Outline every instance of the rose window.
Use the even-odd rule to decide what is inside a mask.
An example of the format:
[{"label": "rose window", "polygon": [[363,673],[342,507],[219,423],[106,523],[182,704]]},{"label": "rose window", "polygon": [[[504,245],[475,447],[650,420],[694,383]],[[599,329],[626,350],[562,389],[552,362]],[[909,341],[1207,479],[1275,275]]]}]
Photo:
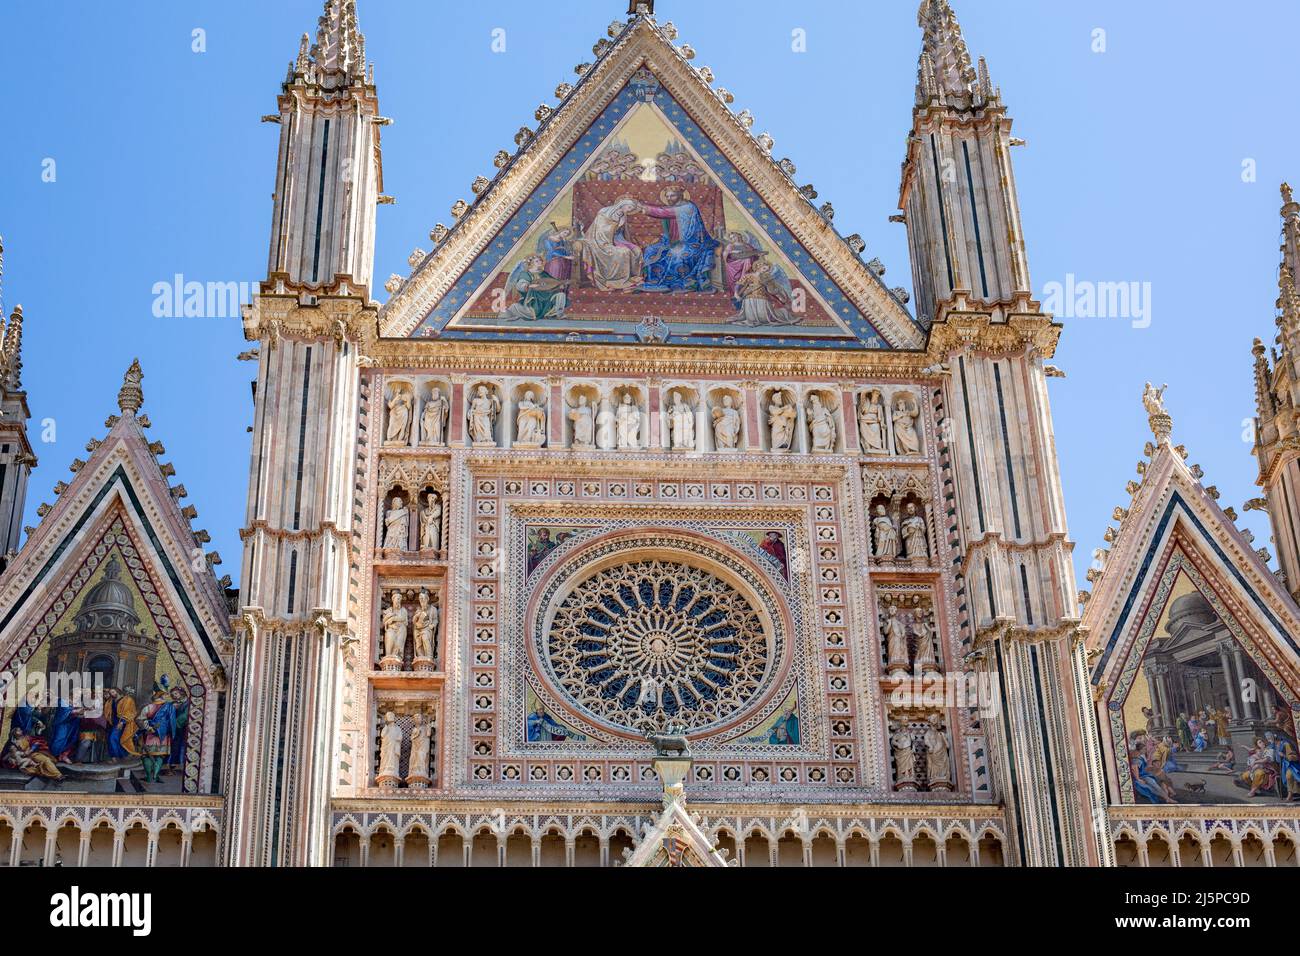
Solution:
[{"label": "rose window", "polygon": [[771,667],[771,645],[763,619],[749,599],[729,583],[706,570],[686,564],[657,560],[643,560],[602,569],[579,583],[558,604],[544,645],[557,684],[574,703],[605,722],[631,729],[669,717],[695,729],[723,721],[747,707],[761,691]]}]

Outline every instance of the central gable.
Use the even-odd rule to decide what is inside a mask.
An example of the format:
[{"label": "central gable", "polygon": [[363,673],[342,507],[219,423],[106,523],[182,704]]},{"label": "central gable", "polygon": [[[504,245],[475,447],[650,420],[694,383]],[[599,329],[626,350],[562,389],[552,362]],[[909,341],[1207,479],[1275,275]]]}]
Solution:
[{"label": "central gable", "polygon": [[670,342],[677,344],[891,349],[923,347],[924,331],[789,179],[792,168],[778,167],[769,156],[770,140],[751,137],[748,118],[736,118],[650,20],[637,18],[535,135],[520,131],[525,145],[384,308],[380,319],[383,335],[526,341]]}]

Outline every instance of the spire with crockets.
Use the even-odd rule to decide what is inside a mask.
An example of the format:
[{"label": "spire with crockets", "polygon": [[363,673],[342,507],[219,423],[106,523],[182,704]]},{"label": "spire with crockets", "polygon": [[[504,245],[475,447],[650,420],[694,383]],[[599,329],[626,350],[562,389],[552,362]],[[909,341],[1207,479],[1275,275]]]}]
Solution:
[{"label": "spire with crockets", "polygon": [[[27,433],[27,424],[30,414],[21,381],[22,361],[23,311],[21,305],[15,305],[6,323],[4,317],[3,290],[0,286],[0,571],[7,567],[9,556],[17,551],[20,538],[28,477],[36,461]],[[0,280],[3,279],[3,239],[0,239]]]},{"label": "spire with crockets", "polygon": [[922,33],[916,102],[903,170],[899,203],[912,257],[917,318],[930,327],[929,352],[937,367],[948,370],[942,391],[953,487],[948,532],[961,551],[958,591],[961,636],[1009,704],[999,718],[985,720],[994,789],[1014,820],[1020,861],[1034,865],[1086,864],[1104,860],[1110,849],[1092,826],[1093,808],[1102,805],[1099,773],[1083,756],[1095,752],[1095,726],[1080,726],[1084,739],[1071,746],[1025,749],[1016,742],[1041,738],[1040,728],[1058,720],[1050,702],[1066,699],[1084,671],[1063,497],[1052,439],[1053,429],[1044,362],[1053,356],[1060,329],[1033,298],[1012,162],[1012,122],[982,60],[975,66],[949,0],[923,0],[917,14]]},{"label": "spire with crockets", "polygon": [[345,293],[367,293],[373,264],[376,206],[383,202],[380,127],[390,121],[379,116],[372,71],[365,60],[365,39],[358,29],[355,0],[326,0],[314,44],[304,32],[296,60],[291,63],[277,103],[278,111],[262,118],[281,127],[267,280],[279,291],[310,289]]},{"label": "spire with crockets", "polygon": [[0,236],[0,385],[9,391],[21,391],[21,355],[23,316],[21,305],[16,305],[6,324],[4,314],[3,287],[3,257],[4,251],[3,238]]},{"label": "spire with crockets", "polygon": [[340,75],[350,80],[366,79],[365,37],[358,29],[355,0],[325,0],[323,13],[319,21],[314,45],[306,32],[302,36],[298,57],[291,69],[291,73],[312,74],[315,81],[323,81],[327,75]]},{"label": "spire with crockets", "polygon": [[1277,333],[1271,348],[1257,337],[1252,345],[1257,411],[1254,452],[1259,466],[1258,484],[1264,489],[1264,497],[1247,503],[1247,509],[1269,511],[1281,575],[1289,591],[1300,600],[1300,412],[1300,364],[1300,293],[1297,289],[1297,274],[1300,269],[1300,208],[1288,183],[1281,184],[1282,235],[1275,318]]},{"label": "spire with crockets", "polygon": [[[352,542],[359,383],[359,341],[375,329],[375,312],[370,301],[377,205],[383,203],[379,129],[389,121],[381,116],[353,0],[327,0],[314,46],[305,36],[269,121],[280,126],[267,279],[244,316],[244,334],[257,348],[252,464],[240,598],[240,626],[247,639],[237,645],[229,707],[242,715],[239,736],[231,738],[224,789],[241,809],[223,831],[223,859],[234,865],[314,865],[324,860],[334,739],[332,715],[341,665],[337,636],[347,628],[347,584]],[[264,767],[282,767],[283,789],[270,796]]]},{"label": "spire with crockets", "polygon": [[977,105],[997,97],[991,84],[986,63],[980,57],[978,69],[974,67],[957,19],[947,0],[923,0],[918,11],[918,25],[923,29],[923,45],[918,68],[917,101],[922,106],[935,98],[945,105],[967,106]]}]

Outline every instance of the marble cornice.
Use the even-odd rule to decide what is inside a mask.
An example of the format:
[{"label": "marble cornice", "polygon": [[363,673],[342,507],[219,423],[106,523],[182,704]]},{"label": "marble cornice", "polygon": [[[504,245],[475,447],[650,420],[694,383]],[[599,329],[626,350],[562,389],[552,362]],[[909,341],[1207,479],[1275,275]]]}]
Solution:
[{"label": "marble cornice", "polygon": [[[366,287],[353,282],[349,276],[339,275],[331,286],[315,288],[290,284],[282,274],[275,274],[264,284],[254,303],[243,308],[243,329],[246,340],[257,341],[269,336],[272,348],[283,338],[314,340],[332,340],[340,347],[345,338],[365,352],[377,337],[377,305],[369,302]],[[314,304],[303,304],[303,295],[314,297]]]},{"label": "marble cornice", "polygon": [[1063,327],[1048,315],[1037,311],[1036,304],[1026,296],[1018,302],[994,304],[999,320],[995,320],[995,313],[969,308],[960,294],[952,306],[941,310],[941,316],[931,328],[928,351],[932,361],[943,361],[955,353],[964,352],[994,354],[1014,354],[1032,351],[1044,358],[1053,358]]},{"label": "marble cornice", "polygon": [[[664,808],[661,801],[627,802],[604,801],[520,800],[486,801],[477,796],[463,800],[445,797],[434,800],[393,800],[380,797],[336,797],[330,802],[333,812],[412,814],[449,813],[494,816],[500,811],[512,816],[573,817],[598,815],[617,816],[658,816]],[[765,819],[788,816],[791,810],[805,808],[811,821],[824,816],[851,819],[877,818],[919,820],[923,819],[980,820],[1003,821],[1003,807],[998,804],[880,804],[858,803],[828,804],[710,802],[688,797],[688,811],[710,818],[746,818]]]},{"label": "marble cornice", "polygon": [[1065,639],[1082,640],[1087,632],[1080,625],[1080,620],[1076,618],[1061,618],[1055,624],[1032,627],[1021,626],[1015,618],[1003,615],[995,618],[989,623],[977,629],[973,646],[976,651],[988,646],[998,640],[1028,644],[1041,644],[1057,642]]},{"label": "marble cornice", "polygon": [[289,541],[309,541],[321,539],[329,535],[344,542],[350,541],[353,532],[341,529],[331,522],[323,522],[315,528],[291,530],[274,527],[263,519],[257,519],[239,530],[240,540],[246,540],[258,533],[275,539]]},{"label": "marble cornice", "polygon": [[794,378],[825,379],[910,379],[932,376],[925,371],[933,362],[926,351],[833,350],[659,345],[613,345],[586,343],[544,343],[441,341],[417,339],[379,339],[369,353],[372,365],[385,368],[471,373],[484,372],[525,375],[574,374],[597,376],[625,376],[632,370],[665,377],[717,376],[771,380]]},{"label": "marble cornice", "polygon": [[138,793],[124,794],[72,793],[63,791],[43,792],[17,791],[0,791],[0,809],[15,806],[39,808],[79,809],[88,807],[94,809],[122,807],[134,810],[165,809],[206,809],[220,811],[224,806],[224,798],[220,795],[150,794]]}]

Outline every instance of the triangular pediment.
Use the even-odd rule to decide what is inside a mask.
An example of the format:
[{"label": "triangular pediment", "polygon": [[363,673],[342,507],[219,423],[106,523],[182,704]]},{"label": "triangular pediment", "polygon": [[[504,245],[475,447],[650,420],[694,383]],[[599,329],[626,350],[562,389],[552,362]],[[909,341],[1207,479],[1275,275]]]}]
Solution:
[{"label": "triangular pediment", "polygon": [[[1202,804],[1279,803],[1300,800],[1300,752],[1295,721],[1300,712],[1300,611],[1248,539],[1184,463],[1183,456],[1166,442],[1157,446],[1130,509],[1124,515],[1101,574],[1096,579],[1082,618],[1089,649],[1090,671],[1112,802],[1127,804]],[[1288,754],[1296,754],[1292,785],[1286,785]]]},{"label": "triangular pediment", "polygon": [[669,799],[655,824],[648,827],[637,846],[627,858],[625,865],[629,867],[668,868],[701,868],[724,867],[729,865],[722,853],[713,847],[704,832],[688,811],[682,799]]},{"label": "triangular pediment", "polygon": [[380,312],[382,335],[450,339],[624,342],[892,349],[923,347],[924,331],[804,194],[749,129],[752,120],[736,115],[649,18],[636,17],[535,133],[521,130],[522,149],[486,188]]},{"label": "triangular pediment", "polygon": [[[65,675],[24,715],[0,714],[0,790],[54,790],[62,792],[207,793],[213,788],[219,695],[224,688],[224,660],[229,654],[229,619],[224,596],[136,419],[126,415],[117,422],[48,510],[0,579],[0,670],[30,682],[32,675]],[[147,741],[141,725],[124,718],[116,736],[102,698],[87,693],[97,683],[104,690],[117,690],[123,714],[161,713],[154,726],[170,729]],[[146,746],[168,749],[163,763],[155,768],[142,761]],[[13,739],[14,719],[34,729]],[[78,688],[77,701],[59,699],[68,687]]]}]

